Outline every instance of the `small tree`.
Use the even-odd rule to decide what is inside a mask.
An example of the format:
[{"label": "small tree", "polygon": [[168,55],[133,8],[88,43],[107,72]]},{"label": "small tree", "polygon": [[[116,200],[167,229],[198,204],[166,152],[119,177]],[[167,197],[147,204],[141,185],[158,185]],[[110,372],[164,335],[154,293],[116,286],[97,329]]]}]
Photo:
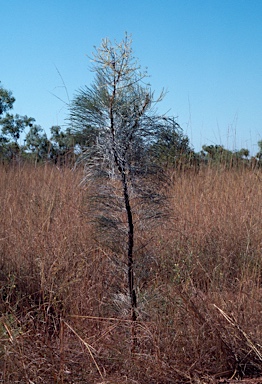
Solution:
[{"label": "small tree", "polygon": [[25,129],[27,127],[32,127],[34,120],[33,118],[16,114],[14,115],[7,112],[12,109],[15,99],[12,94],[12,92],[5,89],[0,85],[0,126],[2,126],[0,138],[0,153],[2,158],[9,160],[21,153],[21,148],[18,144],[18,140],[21,134]]},{"label": "small tree", "polygon": [[[140,67],[132,55],[131,40],[127,34],[122,42],[114,45],[107,39],[103,40],[101,47],[96,49],[93,57],[95,80],[91,87],[82,88],[73,100],[70,111],[74,130],[82,132],[86,128],[92,135],[91,145],[86,149],[83,159],[86,165],[87,172],[85,180],[93,180],[100,177],[96,190],[100,213],[100,223],[109,229],[116,228],[119,235],[125,226],[126,242],[122,243],[122,249],[126,249],[127,259],[127,277],[131,311],[131,317],[134,322],[137,318],[137,301],[134,277],[134,247],[136,224],[134,223],[135,205],[131,202],[134,195],[139,202],[139,210],[144,212],[143,217],[155,221],[163,210],[163,195],[160,191],[164,175],[152,153],[152,149],[159,139],[159,131],[174,129],[173,119],[157,115],[154,106],[163,98],[163,92],[156,101],[149,85],[145,83],[146,73],[141,71]],[[115,216],[115,211],[124,209],[126,220],[121,223]],[[112,205],[113,196],[112,185],[116,187],[121,186],[119,191],[114,196],[114,200]],[[112,180],[111,187],[108,180]]]},{"label": "small tree", "polygon": [[35,120],[31,117],[23,116],[18,115],[18,114],[14,115],[7,113],[5,117],[1,119],[0,118],[0,123],[2,126],[2,133],[10,138],[17,143],[18,139],[19,139],[21,134],[25,129],[27,127],[32,126],[32,125]]},{"label": "small tree", "polygon": [[0,116],[5,112],[13,108],[13,103],[15,102],[15,98],[13,96],[11,91],[9,91],[2,87],[1,82],[0,83]]},{"label": "small tree", "polygon": [[47,137],[46,133],[44,131],[41,127],[42,126],[37,125],[33,124],[35,125],[32,125],[29,131],[26,136],[26,148],[31,152],[33,156],[36,161],[47,159],[50,149],[51,144]]},{"label": "small tree", "polygon": [[177,167],[183,160],[186,164],[186,161],[190,162],[190,157],[193,157],[193,152],[189,145],[189,141],[188,137],[184,135],[181,128],[178,123],[174,119],[172,125],[170,118],[167,118],[168,124],[165,126],[160,128],[157,134],[157,139],[151,147],[151,152],[153,157],[162,165],[168,167]]},{"label": "small tree", "polygon": [[258,159],[260,163],[262,160],[262,140],[260,140],[259,142],[258,140],[258,145],[259,149],[258,154],[257,152],[256,156]]}]

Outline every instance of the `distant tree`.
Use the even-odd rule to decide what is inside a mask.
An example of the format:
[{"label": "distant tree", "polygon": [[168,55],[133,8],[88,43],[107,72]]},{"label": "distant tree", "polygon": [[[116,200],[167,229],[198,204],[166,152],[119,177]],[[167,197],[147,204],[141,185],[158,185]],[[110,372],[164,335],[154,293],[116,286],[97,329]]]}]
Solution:
[{"label": "distant tree", "polygon": [[0,136],[0,160],[3,162],[12,160],[15,156],[19,155],[20,151],[20,149],[17,143],[15,142],[10,142],[5,136],[1,135]]},{"label": "distant tree", "polygon": [[245,157],[243,158],[248,158],[250,153],[248,149],[243,148],[241,149],[237,152],[240,157],[242,158]]},{"label": "distant tree", "polygon": [[192,149],[190,148],[189,141],[188,137],[184,135],[181,128],[177,122],[173,119],[167,118],[166,123],[168,124],[160,126],[158,131],[156,134],[156,140],[151,146],[150,150],[154,159],[159,162],[163,165],[168,166],[173,166],[178,167],[181,161],[186,162],[190,160],[190,156],[192,153]]},{"label": "distant tree", "polygon": [[51,134],[50,140],[52,144],[50,155],[50,159],[57,163],[61,165],[71,163],[75,158],[76,147],[78,144],[76,136],[72,133],[70,128],[67,128],[64,132],[60,126],[52,126],[50,130]]},{"label": "distant tree", "polygon": [[27,134],[26,137],[25,141],[26,145],[26,149],[30,151],[32,153],[34,160],[38,161],[41,160],[47,159],[50,152],[51,144],[41,126],[33,124]]},{"label": "distant tree", "polygon": [[31,117],[23,116],[18,115],[18,114],[14,115],[7,113],[5,117],[1,119],[0,120],[0,125],[2,125],[2,133],[12,140],[16,142],[17,144],[18,138],[19,140],[21,134],[25,129],[27,127],[33,126],[32,125],[35,120]]},{"label": "distant tree", "polygon": [[54,144],[54,145],[59,151],[63,151],[68,149],[70,147],[70,143],[69,138],[66,132],[63,132],[60,126],[52,126],[50,130],[51,134],[51,138],[50,139]]},{"label": "distant tree", "polygon": [[224,150],[223,146],[219,145],[203,145],[202,148],[204,155],[209,160],[218,161],[218,162],[220,161],[222,157],[222,152],[223,154]]},{"label": "distant tree", "polygon": [[1,82],[0,83],[0,117],[5,112],[12,109],[15,101],[15,99],[12,94],[12,92],[7,90],[2,87]]},{"label": "distant tree", "polygon": [[22,133],[26,127],[32,127],[34,120],[33,118],[16,114],[14,115],[8,112],[12,109],[15,99],[12,94],[12,92],[5,89],[0,85],[0,123],[1,129],[0,150],[1,158],[6,160],[10,160],[20,155],[22,148],[19,146],[18,141]]},{"label": "distant tree", "polygon": [[221,145],[203,145],[201,155],[203,161],[207,161],[213,164],[226,166],[227,168],[234,167],[247,164],[247,159],[249,155],[249,150],[243,148],[238,151],[231,151],[225,148]]},{"label": "distant tree", "polygon": [[[95,79],[93,84],[80,90],[71,104],[70,115],[74,131],[85,129],[90,141],[82,159],[87,166],[86,180],[93,181],[99,176],[100,180],[96,185],[97,204],[100,214],[100,223],[110,230],[116,229],[119,235],[124,232],[126,236],[126,248],[123,242],[121,248],[126,249],[127,263],[127,277],[131,311],[131,317],[134,322],[137,318],[137,302],[136,287],[134,277],[134,244],[137,225],[134,221],[135,205],[133,197],[140,201],[139,210],[144,212],[144,216],[154,221],[159,217],[162,208],[163,196],[160,192],[164,174],[163,170],[153,159],[151,148],[160,140],[160,132],[166,130],[174,133],[174,119],[157,115],[153,106],[164,98],[162,93],[158,99],[154,100],[154,95],[149,86],[145,84],[146,73],[141,71],[140,67],[133,56],[130,37],[126,36],[122,42],[113,44],[107,39],[103,40],[101,47],[96,49],[93,60],[94,64]],[[123,209],[125,213],[125,220],[115,216]]]},{"label": "distant tree", "polygon": [[262,140],[261,140],[257,142],[259,143],[258,144],[259,150],[256,155],[256,156],[261,163],[262,161]]}]

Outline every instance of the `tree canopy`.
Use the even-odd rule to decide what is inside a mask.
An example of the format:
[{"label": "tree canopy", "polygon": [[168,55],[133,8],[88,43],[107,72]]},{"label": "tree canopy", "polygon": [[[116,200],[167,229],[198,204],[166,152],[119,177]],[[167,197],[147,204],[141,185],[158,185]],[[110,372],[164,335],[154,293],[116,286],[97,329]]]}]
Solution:
[{"label": "tree canopy", "polygon": [[97,49],[93,60],[95,76],[94,83],[79,90],[71,105],[70,112],[70,120],[73,126],[73,132],[86,132],[88,138],[86,152],[90,159],[101,157],[103,165],[114,164],[120,169],[128,168],[129,172],[138,168],[141,163],[154,162],[161,157],[161,151],[172,151],[177,154],[189,150],[189,143],[187,138],[183,136],[180,128],[173,118],[157,114],[155,108],[158,103],[164,98],[164,92],[156,100],[149,84],[146,83],[147,73],[141,69],[137,61],[133,56],[130,36],[126,36],[122,43],[113,45],[108,39],[103,40],[101,47]]},{"label": "tree canopy", "polygon": [[5,89],[3,87],[0,81],[0,118],[2,114],[13,108],[13,103],[15,102],[15,98],[13,97],[12,92]]}]

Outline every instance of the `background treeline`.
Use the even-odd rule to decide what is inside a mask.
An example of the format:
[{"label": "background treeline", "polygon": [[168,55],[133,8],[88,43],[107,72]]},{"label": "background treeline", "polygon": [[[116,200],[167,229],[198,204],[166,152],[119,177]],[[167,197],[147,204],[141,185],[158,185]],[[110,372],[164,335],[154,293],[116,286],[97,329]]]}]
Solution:
[{"label": "background treeline", "polygon": [[[52,126],[50,129],[50,135],[48,136],[42,127],[36,124],[34,118],[11,113],[14,105],[15,99],[12,93],[3,87],[0,82],[0,162],[7,163],[14,161],[45,162],[47,161],[59,165],[72,165],[85,150],[90,148],[95,144],[98,133],[95,128],[90,125],[74,128],[74,123],[69,116],[67,128],[63,129],[59,126]],[[250,156],[249,150],[244,148],[233,151],[226,149],[221,145],[203,145],[201,152],[195,152],[190,145],[188,137],[183,132],[180,126],[174,119],[173,125],[167,124],[166,129],[159,129],[158,137],[151,147],[152,159],[164,165],[174,167],[178,169],[185,169],[192,168],[197,169],[201,165],[222,165],[228,168],[243,166],[248,166],[252,168],[257,168],[262,166],[262,141],[258,141],[258,153],[254,156]]]}]

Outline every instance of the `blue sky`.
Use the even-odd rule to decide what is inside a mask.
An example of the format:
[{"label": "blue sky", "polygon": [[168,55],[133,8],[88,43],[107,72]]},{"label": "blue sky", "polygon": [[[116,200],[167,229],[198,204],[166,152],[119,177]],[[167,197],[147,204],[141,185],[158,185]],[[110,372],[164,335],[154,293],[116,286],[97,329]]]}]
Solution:
[{"label": "blue sky", "polygon": [[[90,70],[90,57],[94,46],[99,46],[103,38],[120,41],[126,32],[132,34],[134,55],[138,58],[142,66],[148,68],[152,89],[159,93],[164,87],[168,92],[164,100],[159,106],[159,112],[177,116],[177,120],[189,138],[193,147],[198,151],[203,144],[221,144],[230,149],[248,148],[253,153],[257,153],[257,143],[262,137],[262,0],[79,0],[0,0],[0,80],[3,86],[12,91],[16,99],[14,112],[34,117],[36,121],[47,133],[52,125],[64,126],[67,113],[66,103],[73,98],[76,90],[85,85],[91,85],[94,75]],[[66,86],[65,91],[59,72]]]}]

